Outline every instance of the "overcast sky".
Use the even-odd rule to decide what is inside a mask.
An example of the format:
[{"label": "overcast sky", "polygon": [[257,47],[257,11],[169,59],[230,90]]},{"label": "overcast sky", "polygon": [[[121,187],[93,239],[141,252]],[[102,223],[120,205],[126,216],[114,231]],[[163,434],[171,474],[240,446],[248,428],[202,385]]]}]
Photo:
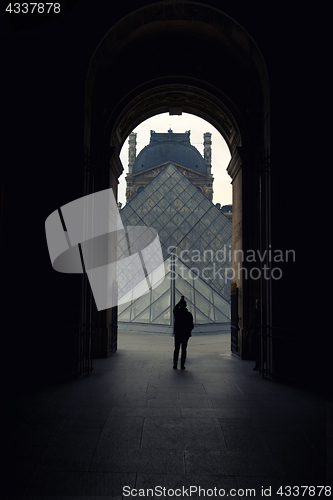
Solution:
[{"label": "overcast sky", "polygon": [[[214,178],[213,187],[213,203],[218,203],[225,205],[232,203],[232,192],[231,179],[227,173],[226,169],[230,160],[230,153],[225,141],[218,131],[210,124],[197,116],[185,113],[180,116],[171,116],[167,113],[163,113],[146,120],[132,131],[137,133],[137,154],[150,142],[150,131],[153,130],[158,133],[166,133],[171,126],[172,132],[180,132],[191,131],[190,138],[191,144],[197,148],[201,155],[203,155],[203,134],[209,131],[212,135],[212,173]],[[125,177],[128,172],[128,140],[126,140],[121,151],[120,158],[124,168],[124,173],[119,179],[120,183],[118,187],[118,200],[124,206],[126,202],[125,193],[126,186]]]}]

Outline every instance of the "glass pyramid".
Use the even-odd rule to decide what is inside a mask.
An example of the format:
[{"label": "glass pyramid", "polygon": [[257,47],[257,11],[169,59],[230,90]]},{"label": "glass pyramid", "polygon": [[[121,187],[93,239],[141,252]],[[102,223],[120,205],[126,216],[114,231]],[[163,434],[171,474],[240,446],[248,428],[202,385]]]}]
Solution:
[{"label": "glass pyramid", "polygon": [[[165,276],[154,289],[136,299],[128,295],[128,301],[118,306],[118,322],[131,322],[161,325],[172,325],[174,305],[180,300],[181,295],[185,296],[188,308],[192,312],[195,324],[230,323],[230,303],[232,224],[230,220],[191,183],[171,162],[161,173],[157,176],[134,198],[119,212],[124,226],[146,226],[154,228],[157,232],[162,246]],[[118,261],[122,258],[122,246],[118,243]]]}]

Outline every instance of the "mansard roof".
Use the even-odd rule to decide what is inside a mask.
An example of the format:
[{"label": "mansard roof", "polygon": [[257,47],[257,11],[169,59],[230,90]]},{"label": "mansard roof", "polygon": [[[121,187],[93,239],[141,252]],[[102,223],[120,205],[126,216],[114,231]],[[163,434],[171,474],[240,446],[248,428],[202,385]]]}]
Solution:
[{"label": "mansard roof", "polygon": [[140,151],[133,165],[132,173],[134,174],[169,161],[191,169],[194,171],[207,175],[207,170],[204,158],[195,147],[190,144],[190,131],[183,133],[175,133],[170,130],[166,133],[158,133],[151,131],[150,143]]}]

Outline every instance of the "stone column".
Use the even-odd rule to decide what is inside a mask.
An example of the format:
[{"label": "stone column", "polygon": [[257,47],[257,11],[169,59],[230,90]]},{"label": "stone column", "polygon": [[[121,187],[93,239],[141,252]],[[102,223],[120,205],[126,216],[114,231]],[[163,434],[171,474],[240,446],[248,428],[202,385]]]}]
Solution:
[{"label": "stone column", "polygon": [[232,291],[238,290],[235,298],[238,302],[236,309],[238,316],[238,342],[237,340],[238,350],[235,354],[241,357],[242,353],[243,321],[243,299],[244,295],[242,274],[237,273],[237,268],[243,265],[240,256],[243,249],[243,225],[242,214],[243,210],[242,205],[242,160],[239,153],[239,149],[236,149],[233,154],[227,168],[228,173],[232,179],[233,218],[232,219],[232,265],[234,272],[234,277],[231,286]]},{"label": "stone column", "polygon": [[132,170],[136,157],[137,134],[133,132],[129,135],[128,144],[128,173],[132,175]]},{"label": "stone column", "polygon": [[[239,146],[234,152],[228,166],[227,171],[232,179],[233,201],[233,212],[232,221],[233,227],[232,246],[233,286],[238,288],[238,313],[239,317],[238,328],[238,355],[243,359],[249,359],[250,354],[250,346],[246,334],[248,326],[251,321],[256,299],[260,298],[260,287],[263,279],[260,270],[260,264],[258,260],[259,242],[259,230],[260,220],[258,208],[259,202],[258,162],[256,156],[249,150]],[[249,251],[251,257],[248,259]]]},{"label": "stone column", "polygon": [[207,132],[203,134],[204,139],[204,143],[203,141],[204,149],[204,159],[206,164],[207,170],[208,175],[211,175],[211,164],[212,150],[211,146],[212,144],[211,137],[212,133]]},{"label": "stone column", "polygon": [[[94,334],[92,338],[92,346],[93,358],[105,358],[114,353],[117,348],[117,305],[115,307],[99,311],[94,306],[93,311]],[[101,160],[99,167],[103,173],[104,186],[102,183],[97,187],[102,189],[111,188],[115,198],[117,200],[118,180],[123,171],[123,167],[120,160],[118,151],[115,147],[111,147],[105,154]],[[115,262],[117,255],[117,245],[116,238],[109,238],[108,247],[109,262]],[[116,274],[114,271],[114,275],[109,277],[111,284],[113,293],[117,295],[117,289]]]}]

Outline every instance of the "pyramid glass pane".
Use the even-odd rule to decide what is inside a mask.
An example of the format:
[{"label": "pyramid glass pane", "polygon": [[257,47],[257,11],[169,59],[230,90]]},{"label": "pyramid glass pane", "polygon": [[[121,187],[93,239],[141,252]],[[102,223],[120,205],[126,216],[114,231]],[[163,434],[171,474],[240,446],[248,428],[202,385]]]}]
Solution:
[{"label": "pyramid glass pane", "polygon": [[163,197],[162,192],[161,194],[158,190],[154,192],[153,192],[150,198],[151,202],[151,205],[149,205],[153,207],[157,204],[156,203],[160,202]]},{"label": "pyramid glass pane", "polygon": [[181,227],[178,227],[172,234],[172,235],[178,243],[180,243],[184,237],[184,233]]},{"label": "pyramid glass pane", "polygon": [[215,311],[215,322],[219,323],[223,323],[231,321],[230,320],[230,316],[227,316],[220,311],[219,309],[215,308],[214,313]]},{"label": "pyramid glass pane", "polygon": [[201,280],[196,280],[194,284],[195,288],[196,292],[197,291],[211,303],[213,303],[213,293],[214,293],[210,286],[200,279]]},{"label": "pyramid glass pane", "polygon": [[170,189],[168,185],[166,184],[162,184],[159,189],[159,192],[164,196],[168,193]]},{"label": "pyramid glass pane", "polygon": [[167,291],[160,297],[151,304],[151,320],[154,321],[160,314],[166,310],[170,310],[171,298],[171,294]]},{"label": "pyramid glass pane", "polygon": [[164,279],[161,283],[161,284],[156,287],[157,288],[152,289],[152,296],[151,294],[152,302],[154,302],[155,301],[168,290],[169,294],[170,293],[170,289],[171,283],[170,272]]},{"label": "pyramid glass pane", "polygon": [[186,203],[186,206],[187,208],[190,212],[197,211],[199,206],[200,201],[194,198],[196,197],[192,196]]},{"label": "pyramid glass pane", "polygon": [[[207,247],[212,250],[216,248],[216,245],[214,241],[215,240],[215,236],[213,232],[207,226],[205,230],[201,232],[201,237],[204,241]],[[200,231],[200,227],[198,226],[197,225],[197,230]]]},{"label": "pyramid glass pane", "polygon": [[169,221],[168,226],[168,230],[170,234],[171,236],[174,232],[178,227],[178,226],[175,220],[175,217],[174,217]]},{"label": "pyramid glass pane", "polygon": [[230,318],[231,316],[231,311],[230,304],[224,300],[223,299],[220,295],[215,292],[213,292],[213,300],[215,308],[223,313],[226,317]]},{"label": "pyramid glass pane", "polygon": [[156,217],[154,213],[150,211],[150,212],[145,215],[144,218],[146,224],[150,226],[152,226],[152,225],[156,219]]},{"label": "pyramid glass pane", "polygon": [[179,197],[181,197],[182,201],[184,205],[184,209],[189,209],[186,206],[187,201],[191,198],[191,194],[190,193],[186,191],[186,187],[184,187],[183,191]]},{"label": "pyramid glass pane", "polygon": [[170,203],[170,202],[167,196],[163,195],[164,196],[158,203],[157,209],[162,213],[169,207]]},{"label": "pyramid glass pane", "polygon": [[[193,228],[195,225],[200,220],[200,216],[194,210],[193,212],[189,211],[186,215],[186,220]],[[193,243],[195,241],[193,237],[192,239]]]},{"label": "pyramid glass pane", "polygon": [[178,276],[176,280],[175,287],[176,291],[185,296],[187,301],[192,301],[190,302],[195,303],[194,294],[194,289],[188,282],[184,280],[179,276]]},{"label": "pyramid glass pane", "polygon": [[176,184],[173,188],[173,190],[174,194],[178,197],[184,190],[183,186],[180,184]]},{"label": "pyramid glass pane", "polygon": [[192,227],[190,223],[186,220],[184,213],[182,213],[183,221],[180,223],[179,228],[182,232],[182,239],[187,236],[187,235],[190,231]]},{"label": "pyramid glass pane", "polygon": [[143,295],[132,302],[132,308],[131,321],[136,320],[137,316],[139,316],[142,312],[144,310],[148,307],[150,306],[150,293]]},{"label": "pyramid glass pane", "polygon": [[123,322],[130,322],[131,320],[131,303],[127,308],[122,311],[118,306],[118,321]]},{"label": "pyramid glass pane", "polygon": [[[128,225],[132,225],[133,226],[142,224],[142,220],[137,213],[133,212],[134,213],[130,214],[125,213],[124,218],[122,215],[122,221],[124,226]],[[124,210],[126,207],[125,205]]]},{"label": "pyramid glass pane", "polygon": [[166,247],[168,248],[174,246],[176,247],[177,246],[177,242],[175,238],[174,238],[173,235],[169,236],[166,242]]},{"label": "pyramid glass pane", "polygon": [[152,321],[150,322],[153,324],[169,325],[171,324],[170,309],[171,308],[169,308],[165,310],[165,311]]},{"label": "pyramid glass pane", "polygon": [[180,211],[177,211],[173,217],[170,222],[174,224],[175,224],[176,228],[184,221],[184,219]]},{"label": "pyramid glass pane", "polygon": [[213,303],[206,299],[198,292],[195,295],[195,302],[196,308],[203,312],[213,323],[214,319],[214,308]]},{"label": "pyramid glass pane", "polygon": [[195,322],[198,324],[206,324],[211,323],[211,321],[209,317],[208,317],[197,308],[196,309],[196,318]]},{"label": "pyramid glass pane", "polygon": [[[120,212],[124,227],[137,225],[151,227],[157,231],[161,245],[165,268],[164,272],[149,276],[153,281],[147,280],[140,275],[138,269],[127,268],[124,264],[124,276],[119,276],[118,280],[121,286],[127,285],[125,299],[130,302],[119,308],[119,321],[137,321],[158,324],[170,324],[173,320],[172,308],[179,300],[181,295],[185,295],[188,307],[197,323],[223,323],[230,322],[230,280],[225,280],[226,269],[231,267],[231,263],[228,259],[228,253],[231,249],[232,237],[231,221],[224,216],[171,162],[127,205]],[[140,232],[135,240],[135,230],[132,239],[139,249],[149,244],[149,239],[140,237]],[[126,252],[126,239],[120,243],[120,252]],[[154,287],[147,290],[143,294],[143,289],[149,285]],[[175,260],[170,268],[170,257]],[[173,268],[177,275],[176,280],[174,272],[170,273]],[[163,273],[167,273],[163,280]],[[133,289],[133,282],[137,284]]]},{"label": "pyramid glass pane", "polygon": [[177,195],[174,191],[174,189],[171,189],[168,194],[167,197],[168,195],[168,200],[169,200],[171,204],[171,208],[174,212],[175,210],[172,204],[173,204],[173,202],[177,199]]},{"label": "pyramid glass pane", "polygon": [[166,211],[161,212],[156,222],[161,224],[162,227],[165,227],[165,229],[169,229],[166,227],[170,219],[170,213],[165,210]]},{"label": "pyramid glass pane", "polygon": [[190,286],[193,286],[193,273],[191,269],[185,265],[183,261],[177,260],[175,263],[175,276],[177,276],[177,279],[181,277],[184,280],[188,282]]},{"label": "pyramid glass pane", "polygon": [[173,204],[176,210],[179,212],[180,210],[184,205],[185,201],[183,201],[183,194],[182,196],[177,198],[174,202]]},{"label": "pyramid glass pane", "polygon": [[147,308],[133,319],[134,322],[143,323],[149,323],[150,321],[150,307],[148,306]]}]

